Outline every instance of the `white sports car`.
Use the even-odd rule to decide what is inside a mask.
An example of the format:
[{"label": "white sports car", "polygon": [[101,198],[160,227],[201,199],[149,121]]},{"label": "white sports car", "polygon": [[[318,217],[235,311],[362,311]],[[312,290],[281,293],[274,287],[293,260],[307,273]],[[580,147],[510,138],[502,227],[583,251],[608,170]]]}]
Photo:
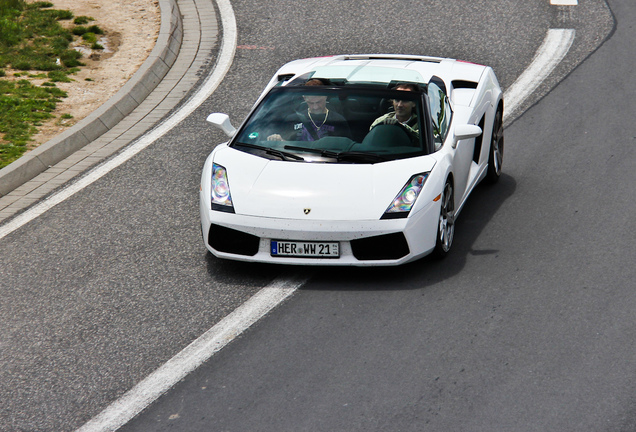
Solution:
[{"label": "white sports car", "polygon": [[473,188],[483,179],[494,183],[500,177],[503,152],[503,94],[492,68],[451,59],[404,55],[344,55],[298,60],[286,64],[274,75],[243,124],[235,130],[226,114],[212,113],[207,120],[221,129],[232,139],[216,147],[208,157],[202,173],[200,200],[201,225],[205,245],[215,256],[235,260],[304,265],[340,265],[369,266],[400,265],[432,253],[441,258],[448,254],[453,240],[455,221]]}]

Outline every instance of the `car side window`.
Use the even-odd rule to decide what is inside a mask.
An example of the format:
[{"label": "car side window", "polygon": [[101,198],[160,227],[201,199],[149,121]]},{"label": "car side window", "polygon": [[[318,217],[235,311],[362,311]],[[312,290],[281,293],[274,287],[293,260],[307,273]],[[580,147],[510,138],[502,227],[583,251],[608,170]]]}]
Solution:
[{"label": "car side window", "polygon": [[441,147],[447,136],[450,125],[452,115],[452,111],[446,93],[443,82],[438,83],[434,78],[428,85],[427,91],[429,99],[434,138],[435,150],[437,150]]}]

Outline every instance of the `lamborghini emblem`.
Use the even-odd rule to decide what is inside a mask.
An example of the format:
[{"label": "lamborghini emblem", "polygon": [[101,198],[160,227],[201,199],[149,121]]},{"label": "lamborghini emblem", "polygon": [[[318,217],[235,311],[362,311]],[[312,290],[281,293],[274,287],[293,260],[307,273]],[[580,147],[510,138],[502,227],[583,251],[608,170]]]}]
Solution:
[{"label": "lamborghini emblem", "polygon": [[308,215],[311,211],[311,209],[309,208],[304,208],[303,211],[305,215]]}]

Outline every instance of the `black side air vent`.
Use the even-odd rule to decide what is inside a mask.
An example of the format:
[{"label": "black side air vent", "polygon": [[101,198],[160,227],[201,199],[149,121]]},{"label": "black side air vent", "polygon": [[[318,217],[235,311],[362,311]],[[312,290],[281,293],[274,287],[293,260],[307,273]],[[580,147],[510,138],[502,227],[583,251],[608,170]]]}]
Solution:
[{"label": "black side air vent", "polygon": [[291,73],[293,74],[280,74],[277,76],[277,80],[280,82],[284,82],[289,80],[295,76],[295,74]]},{"label": "black side air vent", "polygon": [[[478,164],[480,158],[483,141],[484,134],[483,133],[476,137],[475,140],[475,144],[474,148],[473,161]],[[482,116],[482,117],[479,123],[479,127],[483,130],[484,130],[485,120],[485,116]]]},{"label": "black side air vent", "polygon": [[456,80],[451,82],[454,89],[476,89],[479,83],[475,82],[466,80]]}]

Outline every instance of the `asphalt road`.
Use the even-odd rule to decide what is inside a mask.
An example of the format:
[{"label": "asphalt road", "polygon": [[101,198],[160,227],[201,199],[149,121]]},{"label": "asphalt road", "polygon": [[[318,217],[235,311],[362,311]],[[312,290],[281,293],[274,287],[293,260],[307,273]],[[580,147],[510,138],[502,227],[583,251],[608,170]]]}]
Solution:
[{"label": "asphalt road", "polygon": [[548,1],[395,2],[370,1],[346,3],[332,2],[246,1],[234,4],[240,43],[231,70],[215,94],[185,122],[127,163],[0,242],[0,431],[73,431],[287,269],[219,261],[205,253],[199,236],[197,199],[200,170],[209,150],[224,138],[203,123],[208,112],[223,111],[240,121],[274,70],[293,58],[348,52],[399,52],[455,57],[493,66],[504,87],[510,86],[530,62],[549,28],[576,28],[577,36],[569,55],[506,130],[505,174],[497,186],[478,188],[460,215],[453,254],[442,263],[425,260],[395,269],[322,269],[296,294],[129,424],[122,430],[314,430],[569,430],[610,431],[636,429],[634,412],[634,265],[635,223],[631,211],[636,163],[630,81],[636,7],[627,0],[610,2],[614,18],[603,1],[588,1],[571,8],[549,6]]}]

